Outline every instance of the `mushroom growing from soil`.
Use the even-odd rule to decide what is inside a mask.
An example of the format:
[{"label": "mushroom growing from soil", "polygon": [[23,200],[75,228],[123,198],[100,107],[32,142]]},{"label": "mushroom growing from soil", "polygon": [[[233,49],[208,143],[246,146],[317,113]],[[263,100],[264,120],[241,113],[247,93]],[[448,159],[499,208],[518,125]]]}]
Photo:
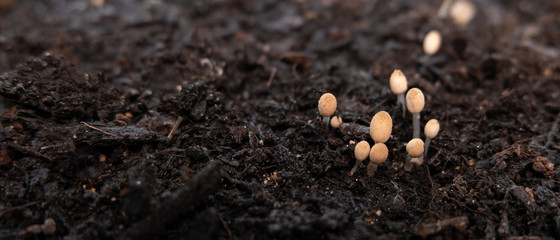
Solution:
[{"label": "mushroom growing from soil", "polygon": [[380,111],[374,115],[370,123],[370,135],[372,139],[373,139],[375,143],[384,143],[390,138],[392,130],[392,119],[390,115],[385,111]]},{"label": "mushroom growing from soil", "polygon": [[410,171],[412,168],[412,163],[419,165],[423,164],[423,159],[420,157],[423,155],[424,149],[424,142],[419,138],[414,138],[407,143],[406,149],[409,156],[406,160],[404,168],[405,171]]},{"label": "mushroom growing from soil", "polygon": [[387,146],[383,143],[376,143],[371,149],[369,153],[370,162],[368,163],[367,168],[367,172],[369,176],[374,176],[375,172],[376,172],[379,165],[383,164],[386,160],[388,156],[388,150]]},{"label": "mushroom growing from soil", "polygon": [[342,123],[342,118],[339,116],[333,116],[335,117],[331,118],[330,123],[331,127],[336,128],[337,128],[341,127],[343,122]]},{"label": "mushroom growing from soil", "polygon": [[336,110],[337,106],[337,102],[335,97],[333,94],[329,93],[324,93],[320,98],[318,102],[318,109],[320,114],[323,118],[323,120],[326,124],[328,130],[329,120],[330,116],[332,116]]},{"label": "mushroom growing from soil", "polygon": [[408,109],[412,114],[413,126],[413,138],[419,138],[420,136],[420,113],[423,109],[425,104],[425,101],[424,96],[421,90],[417,88],[412,88],[407,92],[406,99],[406,105]]},{"label": "mushroom growing from soil", "polygon": [[393,93],[397,95],[397,105],[402,105],[403,112],[403,116],[404,116],[406,111],[406,107],[404,95],[408,87],[407,83],[407,79],[405,75],[403,74],[401,70],[397,69],[391,74],[390,79],[390,87]]},{"label": "mushroom growing from soil", "polygon": [[428,55],[434,55],[439,49],[441,45],[442,39],[441,34],[436,30],[431,30],[425,37],[423,43],[423,48],[424,52]]},{"label": "mushroom growing from soil", "polygon": [[440,129],[440,126],[438,120],[434,119],[430,119],[426,124],[424,129],[424,133],[426,138],[424,152],[424,156],[427,156],[428,151],[431,140],[432,139],[436,137]]},{"label": "mushroom growing from soil", "polygon": [[369,156],[370,152],[370,146],[368,142],[363,140],[356,144],[354,151],[356,160],[355,164],[351,170],[349,175],[352,176],[359,166],[359,164]]},{"label": "mushroom growing from soil", "polygon": [[456,0],[452,5],[449,12],[450,15],[456,25],[463,26],[469,23],[473,18],[476,12],[476,9],[474,5],[470,1],[466,0]]}]

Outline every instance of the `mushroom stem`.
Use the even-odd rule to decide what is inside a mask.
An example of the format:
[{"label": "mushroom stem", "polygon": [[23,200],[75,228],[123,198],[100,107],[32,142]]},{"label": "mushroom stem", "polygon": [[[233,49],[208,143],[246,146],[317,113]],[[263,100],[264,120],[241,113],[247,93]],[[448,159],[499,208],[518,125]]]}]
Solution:
[{"label": "mushroom stem", "polygon": [[405,98],[404,93],[400,93],[402,94],[398,94],[397,99],[397,105],[402,105],[403,113],[403,117],[405,116],[406,108]]},{"label": "mushroom stem", "polygon": [[443,18],[447,17],[449,10],[450,7],[453,0],[444,0],[439,10],[438,11],[437,15],[439,18]]},{"label": "mushroom stem", "polygon": [[413,139],[416,138],[420,138],[420,113],[415,113],[412,115],[413,123]]},{"label": "mushroom stem", "polygon": [[419,166],[423,164],[424,160],[422,156],[421,156],[417,158],[412,158],[410,162],[416,164],[418,166]]},{"label": "mushroom stem", "polygon": [[324,121],[326,125],[326,129],[328,130],[329,129],[330,121],[330,117],[323,117],[323,121]]},{"label": "mushroom stem", "polygon": [[424,157],[426,158],[428,151],[431,140],[431,138],[427,138],[427,136],[425,142]]},{"label": "mushroom stem", "polygon": [[410,172],[412,170],[413,166],[411,162],[411,157],[409,156],[407,156],[404,167],[404,169],[406,172]]},{"label": "mushroom stem", "polygon": [[367,168],[367,172],[368,176],[374,176],[378,168],[378,165],[371,162],[369,164],[368,162]]},{"label": "mushroom stem", "polygon": [[352,169],[351,170],[349,175],[352,176],[353,176],[354,172],[355,173],[359,166],[361,162],[361,161],[356,160],[354,165]]}]

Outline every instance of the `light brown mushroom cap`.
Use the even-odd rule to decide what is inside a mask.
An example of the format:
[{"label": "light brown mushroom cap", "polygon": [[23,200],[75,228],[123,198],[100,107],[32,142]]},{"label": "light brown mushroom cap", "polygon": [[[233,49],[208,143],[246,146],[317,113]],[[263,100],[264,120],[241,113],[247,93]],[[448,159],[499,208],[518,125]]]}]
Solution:
[{"label": "light brown mushroom cap", "polygon": [[425,53],[429,55],[432,55],[436,53],[439,49],[441,45],[442,39],[441,34],[436,30],[432,30],[425,36],[423,44],[423,48]]},{"label": "light brown mushroom cap", "polygon": [[424,129],[424,133],[426,137],[432,139],[436,137],[440,129],[440,126],[438,120],[434,119],[430,119],[426,124]]},{"label": "light brown mushroom cap", "polygon": [[335,116],[331,119],[330,123],[333,128],[339,128],[342,124],[342,118],[339,116]]},{"label": "light brown mushroom cap", "polygon": [[406,149],[410,157],[415,158],[419,157],[423,154],[424,150],[424,143],[421,139],[417,138],[416,138],[409,141],[406,147]]},{"label": "light brown mushroom cap", "polygon": [[476,13],[476,9],[474,5],[469,1],[465,0],[459,0],[454,2],[452,6],[449,13],[455,24],[462,26],[468,24],[473,18]]},{"label": "light brown mushroom cap", "polygon": [[373,117],[370,123],[370,135],[373,140],[377,143],[384,143],[390,138],[392,131],[392,119],[390,115],[385,111],[381,111],[376,114]]},{"label": "light brown mushroom cap", "polygon": [[403,74],[401,70],[397,69],[391,74],[390,79],[390,87],[393,93],[398,95],[399,94],[403,94],[407,89],[407,79],[405,75]]},{"label": "light brown mushroom cap", "polygon": [[388,156],[388,150],[387,146],[383,143],[376,143],[371,149],[369,153],[369,157],[371,162],[374,164],[379,165],[383,164],[386,160]]},{"label": "light brown mushroom cap", "polygon": [[421,90],[417,88],[412,88],[407,92],[406,97],[406,105],[409,111],[410,112],[414,114],[421,112],[424,108],[425,102],[424,96]]},{"label": "light brown mushroom cap", "polygon": [[335,97],[333,94],[329,93],[324,93],[320,98],[318,102],[318,108],[321,116],[325,117],[329,117],[333,115],[336,110],[337,106],[337,102]]},{"label": "light brown mushroom cap", "polygon": [[354,150],[355,156],[355,157],[358,161],[362,161],[368,158],[370,150],[370,146],[368,142],[366,141],[361,141],[357,144],[356,145]]}]

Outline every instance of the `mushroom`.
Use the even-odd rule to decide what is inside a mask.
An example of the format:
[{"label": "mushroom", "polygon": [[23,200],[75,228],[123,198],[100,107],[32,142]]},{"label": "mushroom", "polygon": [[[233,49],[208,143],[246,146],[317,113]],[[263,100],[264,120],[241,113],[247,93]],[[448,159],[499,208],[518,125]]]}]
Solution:
[{"label": "mushroom", "polygon": [[374,176],[375,172],[376,172],[379,165],[383,164],[386,160],[388,156],[388,150],[387,146],[383,143],[376,143],[371,149],[369,153],[370,162],[368,163],[367,168],[367,172],[369,176]]},{"label": "mushroom", "polygon": [[409,156],[406,160],[404,168],[405,171],[410,171],[412,168],[412,163],[419,165],[423,164],[423,159],[421,159],[422,154],[423,156],[424,148],[424,142],[419,138],[414,138],[407,143],[406,149]]},{"label": "mushroom", "polygon": [[397,69],[391,74],[390,79],[390,87],[393,93],[397,95],[397,105],[402,105],[403,112],[403,116],[405,115],[406,107],[404,95],[408,87],[407,84],[407,79],[405,75],[403,74],[401,70]]},{"label": "mushroom", "polygon": [[333,94],[329,93],[324,93],[320,98],[318,102],[318,109],[320,114],[323,118],[323,120],[326,124],[328,130],[329,120],[330,116],[332,116],[336,110],[337,106],[337,102],[335,97]]},{"label": "mushroom", "polygon": [[423,48],[424,52],[428,55],[434,55],[439,49],[441,45],[442,39],[441,34],[436,30],[431,30],[425,37],[423,43]]},{"label": "mushroom", "polygon": [[375,143],[384,143],[390,138],[392,130],[392,119],[390,115],[385,111],[380,111],[374,115],[370,123],[370,135],[372,139],[373,139]]},{"label": "mushroom", "polygon": [[413,138],[419,138],[420,136],[420,113],[423,109],[425,104],[424,96],[421,90],[417,88],[412,88],[407,92],[406,99],[406,105],[408,109],[412,114],[413,124]]},{"label": "mushroom", "polygon": [[339,116],[334,116],[332,119],[331,117],[330,124],[333,128],[337,128],[341,127],[343,122],[342,123],[342,118]]},{"label": "mushroom", "polygon": [[456,25],[463,26],[469,23],[473,18],[476,13],[476,9],[474,5],[470,1],[466,0],[459,0],[454,2],[450,9],[449,13],[451,17]]},{"label": "mushroom", "polygon": [[349,175],[352,176],[359,166],[359,164],[369,156],[370,150],[370,146],[368,142],[363,140],[356,144],[354,151],[356,160],[355,164],[351,170]]},{"label": "mushroom", "polygon": [[430,119],[426,124],[424,129],[424,133],[426,138],[424,152],[424,156],[427,156],[428,151],[431,140],[432,139],[436,137],[440,129],[440,126],[438,120],[434,119]]}]

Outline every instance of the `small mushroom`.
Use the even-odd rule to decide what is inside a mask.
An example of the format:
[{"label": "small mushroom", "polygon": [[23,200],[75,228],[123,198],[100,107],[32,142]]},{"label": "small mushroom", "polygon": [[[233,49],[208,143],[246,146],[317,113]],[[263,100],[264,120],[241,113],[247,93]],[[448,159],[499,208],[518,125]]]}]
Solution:
[{"label": "small mushroom", "polygon": [[407,92],[406,99],[406,105],[408,109],[412,114],[413,126],[413,138],[419,138],[420,136],[420,113],[423,109],[425,105],[425,101],[424,96],[421,90],[417,88],[412,88]]},{"label": "small mushroom", "polygon": [[414,138],[407,143],[406,149],[409,156],[406,160],[405,165],[404,167],[405,171],[410,171],[412,168],[412,163],[415,163],[416,165],[420,165],[423,163],[423,159],[420,157],[423,155],[424,149],[424,142],[419,138]]},{"label": "small mushroom", "polygon": [[334,116],[330,121],[331,127],[336,128],[337,128],[341,127],[343,122],[342,123],[342,118],[339,116]]},{"label": "small mushroom", "polygon": [[403,112],[403,116],[404,116],[406,111],[406,107],[404,95],[408,87],[407,83],[407,79],[405,75],[403,74],[401,70],[397,69],[391,74],[390,79],[390,87],[393,93],[397,95],[397,105],[402,105]]},{"label": "small mushroom", "polygon": [[425,37],[423,43],[423,48],[424,52],[428,55],[434,55],[439,49],[441,45],[442,39],[441,34],[436,30],[431,30]]},{"label": "small mushroom", "polygon": [[370,151],[370,146],[368,142],[363,140],[356,144],[354,151],[356,160],[355,164],[351,170],[349,175],[352,176],[355,172],[359,166],[360,163],[367,158],[368,158]]},{"label": "small mushroom", "polygon": [[370,135],[372,139],[373,139],[375,143],[384,143],[390,138],[392,131],[392,119],[390,115],[385,111],[380,111],[374,115],[370,123]]},{"label": "small mushroom", "polygon": [[337,106],[337,101],[334,95],[330,93],[324,93],[320,98],[318,102],[318,109],[320,114],[323,118],[323,120],[326,124],[328,130],[329,120],[330,116],[332,116],[336,110]]},{"label": "small mushroom", "polygon": [[427,156],[428,151],[431,140],[432,139],[436,137],[440,129],[440,126],[438,120],[434,119],[430,119],[426,124],[424,128],[424,133],[426,138],[424,152],[424,156]]},{"label": "small mushroom", "polygon": [[453,4],[450,9],[449,13],[451,17],[456,25],[463,26],[467,24],[472,20],[476,13],[476,9],[474,5],[470,1],[466,0],[458,0],[453,3]]},{"label": "small mushroom", "polygon": [[367,168],[367,172],[369,176],[374,176],[376,172],[379,165],[383,164],[386,160],[388,156],[388,150],[387,146],[383,143],[376,143],[371,149],[369,153],[370,162],[368,163]]}]

